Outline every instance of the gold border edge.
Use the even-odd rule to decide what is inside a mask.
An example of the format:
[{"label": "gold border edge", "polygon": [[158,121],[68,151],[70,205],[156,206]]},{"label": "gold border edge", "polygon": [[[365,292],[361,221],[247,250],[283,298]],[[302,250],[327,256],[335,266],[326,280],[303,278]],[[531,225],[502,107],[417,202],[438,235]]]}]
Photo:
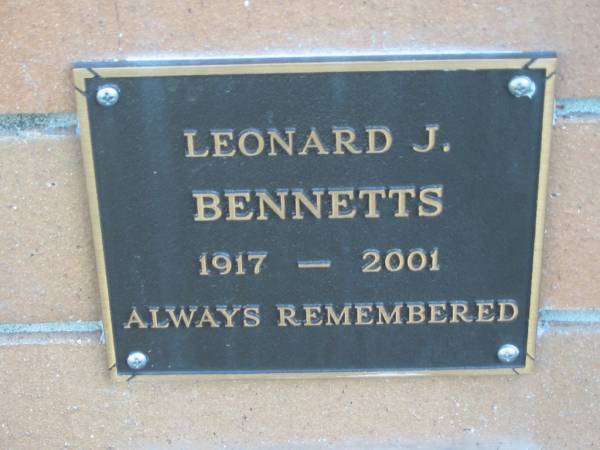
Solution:
[{"label": "gold border edge", "polygon": [[[116,351],[113,334],[110,307],[108,284],[105,262],[98,196],[90,128],[87,101],[85,94],[85,79],[94,77],[87,69],[74,68],[73,72],[78,119],[80,140],[86,183],[89,210],[95,254],[97,272],[103,319],[103,330],[107,345],[107,360],[109,369],[116,367]],[[111,372],[116,373],[116,369]]]},{"label": "gold border edge", "polygon": [[536,353],[537,332],[541,291],[543,243],[546,209],[547,191],[551,145],[551,137],[554,119],[555,97],[555,86],[557,62],[557,58],[544,58],[533,62],[531,68],[545,68],[546,80],[544,92],[543,113],[540,146],[540,156],[538,176],[538,188],[536,206],[536,218],[534,236],[532,270],[529,320],[527,341],[525,373],[533,371]]},{"label": "gold border edge", "polygon": [[434,370],[428,369],[416,371],[407,370],[371,371],[342,371],[282,372],[256,373],[188,374],[128,375],[118,374],[116,370],[111,372],[111,379],[118,382],[131,381],[140,381],[144,382],[161,381],[213,381],[236,380],[300,380],[305,379],[318,380],[359,378],[363,379],[370,378],[420,378],[434,376],[514,376],[530,372],[526,367],[512,368],[501,368],[461,369],[446,369]]},{"label": "gold border edge", "polygon": [[260,62],[247,62],[215,64],[163,65],[150,66],[152,65],[121,67],[89,67],[101,77],[130,77],[153,76],[183,76],[206,75],[243,74],[288,73],[314,73],[376,71],[468,70],[512,69],[517,70],[521,69],[527,65],[553,58],[541,58],[537,59],[529,57],[515,58],[495,58],[440,59],[430,59],[384,60],[338,61]]}]

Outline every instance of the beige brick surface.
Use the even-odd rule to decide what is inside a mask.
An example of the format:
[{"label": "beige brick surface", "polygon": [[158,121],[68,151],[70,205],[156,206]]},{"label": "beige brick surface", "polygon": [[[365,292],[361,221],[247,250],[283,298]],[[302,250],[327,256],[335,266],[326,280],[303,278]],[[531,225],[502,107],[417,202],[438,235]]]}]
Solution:
[{"label": "beige brick surface", "polygon": [[[3,231],[0,240],[0,323],[35,322],[62,320],[99,320],[100,308],[83,171],[78,137],[63,137],[23,139],[0,139],[0,227]],[[600,308],[600,287],[596,281],[596,269],[600,264],[600,239],[597,232],[600,226],[600,212],[595,203],[597,194],[595,187],[600,176],[600,123],[560,122],[554,131],[549,182],[542,288],[542,307],[561,308]]]},{"label": "beige brick surface", "polygon": [[153,448],[360,448],[571,449],[595,448],[599,445],[598,408],[600,401],[600,333],[597,326],[553,329],[540,338],[537,370],[534,374],[508,377],[459,377],[376,379],[223,381],[203,382],[148,382],[112,383],[106,371],[104,349],[98,345],[71,345],[0,347],[0,383],[3,392],[0,413],[0,447],[14,449],[63,448],[144,449]]},{"label": "beige brick surface", "polygon": [[0,323],[37,322],[80,319],[95,320],[100,316],[100,306],[95,270],[94,256],[88,212],[87,198],[78,138],[72,137],[29,139],[0,139],[0,249]]},{"label": "beige brick surface", "polygon": [[0,3],[0,53],[3,57],[0,73],[0,112],[28,112],[73,111],[74,106],[69,65],[78,60],[196,57],[232,55],[271,55],[363,53],[406,53],[525,50],[554,50],[560,53],[558,92],[561,97],[598,95],[600,55],[600,3],[596,1],[570,0],[498,0],[438,2],[434,0],[393,1],[389,0],[297,0],[286,2],[270,0],[187,1],[183,0],[113,1],[83,0],[75,2],[64,0],[5,0]]},{"label": "beige brick surface", "polygon": [[600,179],[600,123],[560,122],[554,131],[549,177],[545,239],[544,246],[542,291],[543,306],[550,308],[600,308],[600,285],[598,281],[598,268],[600,264],[600,210],[598,206],[598,183]]}]

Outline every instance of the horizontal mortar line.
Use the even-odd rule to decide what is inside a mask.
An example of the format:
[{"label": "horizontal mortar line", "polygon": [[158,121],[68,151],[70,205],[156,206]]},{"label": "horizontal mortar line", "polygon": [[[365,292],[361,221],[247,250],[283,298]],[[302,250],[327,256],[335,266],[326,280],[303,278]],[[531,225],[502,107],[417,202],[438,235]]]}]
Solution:
[{"label": "horizontal mortar line", "polygon": [[21,334],[8,334],[0,335],[0,347],[11,347],[27,345],[54,345],[58,344],[77,345],[93,345],[104,344],[104,337],[98,333],[23,333]]},{"label": "horizontal mortar line", "polygon": [[578,98],[556,99],[555,115],[558,119],[567,118],[590,118],[588,119],[600,118],[600,97],[588,97],[584,98]]},{"label": "horizontal mortar line", "polygon": [[[58,113],[53,112],[49,113],[8,113],[0,114],[0,135],[21,135],[29,133],[50,134],[75,134],[78,125],[77,114],[70,112]],[[558,119],[579,118],[595,119],[600,120],[600,96],[594,97],[570,98],[556,99],[555,115]]]},{"label": "horizontal mortar line", "polygon": [[540,311],[539,317],[539,321],[549,323],[574,323],[578,324],[593,323],[600,323],[600,309],[564,309],[560,310],[556,309],[545,309]]},{"label": "horizontal mortar line", "polygon": [[299,269],[327,269],[331,267],[331,260],[298,260],[297,263]]},{"label": "horizontal mortar line", "polygon": [[6,114],[0,114],[0,135],[13,135],[20,136],[24,134],[34,133],[41,134],[63,134],[74,135],[78,124],[77,115],[68,111],[67,113],[28,113]]},{"label": "horizontal mortar line", "polygon": [[84,333],[103,332],[103,326],[101,321],[70,321],[68,322],[56,322],[32,323],[0,324],[0,335],[13,334],[56,333]]}]

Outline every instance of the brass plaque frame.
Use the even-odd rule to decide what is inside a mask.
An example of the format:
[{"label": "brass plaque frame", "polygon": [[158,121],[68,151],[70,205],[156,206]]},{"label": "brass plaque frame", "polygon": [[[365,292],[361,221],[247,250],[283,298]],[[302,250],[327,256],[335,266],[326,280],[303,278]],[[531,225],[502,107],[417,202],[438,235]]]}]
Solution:
[{"label": "brass plaque frame", "polygon": [[239,74],[265,74],[394,71],[437,71],[499,69],[544,69],[546,76],[546,84],[544,94],[540,157],[533,256],[526,364],[522,369],[505,368],[489,369],[394,371],[303,372],[293,373],[243,374],[145,375],[137,378],[146,380],[270,378],[389,377],[398,376],[451,375],[511,375],[531,372],[534,366],[541,273],[542,243],[551,134],[553,123],[556,58],[551,54],[523,54],[506,55],[450,55],[446,57],[420,56],[397,59],[381,56],[370,58],[365,56],[355,60],[350,57],[323,58],[324,60],[254,60],[225,63],[219,61],[203,60],[201,65],[183,61],[173,65],[154,64],[146,62],[126,62],[136,65],[126,67],[101,63],[97,67],[92,63],[73,68],[81,145],[85,171],[103,315],[104,333],[107,345],[108,368],[113,379],[123,381],[134,377],[116,374],[116,355],[109,301],[109,293],[101,226],[87,99],[85,95],[86,79],[97,77],[149,77]]}]

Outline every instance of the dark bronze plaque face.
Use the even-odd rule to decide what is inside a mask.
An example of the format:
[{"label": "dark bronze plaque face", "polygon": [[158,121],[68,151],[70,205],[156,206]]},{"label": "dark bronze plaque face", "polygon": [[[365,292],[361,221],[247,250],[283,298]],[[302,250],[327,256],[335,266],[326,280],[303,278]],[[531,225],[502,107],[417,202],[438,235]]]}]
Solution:
[{"label": "dark bronze plaque face", "polygon": [[352,375],[473,372],[511,373],[529,370],[534,356],[546,172],[553,102],[554,55],[545,53],[474,57],[318,59],[112,63],[79,64],[75,69],[77,97],[111,367],[118,378],[157,375]]}]

